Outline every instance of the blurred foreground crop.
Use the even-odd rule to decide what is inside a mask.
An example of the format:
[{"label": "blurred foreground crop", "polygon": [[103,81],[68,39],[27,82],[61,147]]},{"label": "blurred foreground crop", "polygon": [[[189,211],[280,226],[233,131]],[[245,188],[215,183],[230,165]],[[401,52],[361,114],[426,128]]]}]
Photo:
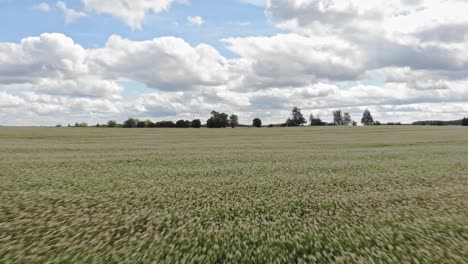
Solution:
[{"label": "blurred foreground crop", "polygon": [[458,127],[323,127],[317,128],[227,129],[216,130],[60,128],[0,128],[0,263],[172,263],[176,262],[221,263],[273,263],[317,262],[336,263],[380,262],[395,263],[466,263],[468,256],[468,130]]}]

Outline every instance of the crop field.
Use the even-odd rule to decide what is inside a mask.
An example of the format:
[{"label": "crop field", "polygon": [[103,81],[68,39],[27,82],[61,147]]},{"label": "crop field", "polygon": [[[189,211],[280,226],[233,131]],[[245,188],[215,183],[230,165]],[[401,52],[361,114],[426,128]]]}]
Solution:
[{"label": "crop field", "polygon": [[468,130],[462,127],[382,127],[323,127],[319,128],[153,129],[61,128],[0,128],[0,263],[370,263],[468,263]]}]

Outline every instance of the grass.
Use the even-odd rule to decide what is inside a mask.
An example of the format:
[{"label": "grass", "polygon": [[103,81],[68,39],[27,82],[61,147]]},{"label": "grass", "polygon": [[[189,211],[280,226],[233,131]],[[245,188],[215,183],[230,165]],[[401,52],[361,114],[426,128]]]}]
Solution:
[{"label": "grass", "polygon": [[467,263],[468,253],[468,130],[461,127],[281,128],[243,129],[106,129],[84,128],[3,128],[0,133],[0,263],[7,263],[189,263],[360,263],[378,262],[393,263]]}]

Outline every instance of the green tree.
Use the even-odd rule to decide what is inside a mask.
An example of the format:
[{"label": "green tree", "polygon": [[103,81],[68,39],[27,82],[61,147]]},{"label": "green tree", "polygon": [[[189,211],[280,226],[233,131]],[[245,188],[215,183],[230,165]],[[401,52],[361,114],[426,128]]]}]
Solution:
[{"label": "green tree", "polygon": [[175,127],[175,124],[171,121],[159,121],[161,122],[156,122],[154,125],[155,128],[171,128]]},{"label": "green tree", "polygon": [[126,128],[133,128],[137,127],[138,122],[141,122],[138,119],[134,118],[130,118],[128,119],[123,123],[123,127]]},{"label": "green tree", "polygon": [[232,128],[234,128],[238,126],[239,124],[238,120],[238,116],[234,114],[232,114],[229,118],[229,123]]},{"label": "green tree", "polygon": [[310,126],[321,126],[325,125],[322,121],[318,115],[315,118],[313,114],[312,114],[309,116]]},{"label": "green tree", "polygon": [[194,128],[199,128],[201,127],[201,123],[200,119],[194,119],[191,123],[191,127]]},{"label": "green tree", "polygon": [[307,121],[306,120],[303,116],[301,112],[301,109],[297,107],[293,107],[291,117],[287,119],[286,123],[288,127],[289,126],[300,126],[304,125]]},{"label": "green tree", "polygon": [[262,123],[261,119],[257,118],[256,118],[254,119],[253,120],[253,126],[259,128],[261,128],[262,127]]},{"label": "green tree", "polygon": [[107,127],[112,128],[118,127],[117,126],[117,122],[114,120],[109,120],[107,123]]},{"label": "green tree", "polygon": [[374,125],[374,121],[370,111],[367,109],[365,109],[363,115],[362,120],[361,118],[361,123],[366,126]]},{"label": "green tree", "polygon": [[175,127],[180,128],[189,128],[191,124],[190,125],[190,121],[186,120],[178,120],[175,125]]},{"label": "green tree", "polygon": [[466,117],[462,119],[462,126],[468,126],[468,117],[467,119]]},{"label": "green tree", "polygon": [[346,112],[343,117],[343,125],[348,126],[352,124],[352,119],[349,113],[347,112]]},{"label": "green tree", "polygon": [[140,128],[145,128],[146,126],[146,122],[144,121],[141,121],[137,122],[137,127]]},{"label": "green tree", "polygon": [[340,109],[338,110],[333,111],[333,122],[335,125],[342,126],[344,123],[344,119],[342,113],[342,112]]},{"label": "green tree", "polygon": [[154,127],[154,122],[153,124],[152,120],[148,119],[145,121],[145,127],[152,128],[150,127]]},{"label": "green tree", "polygon": [[207,127],[210,128],[224,128],[228,126],[229,124],[228,115],[225,113],[219,113],[215,111],[212,111],[211,114],[212,116],[207,121]]}]

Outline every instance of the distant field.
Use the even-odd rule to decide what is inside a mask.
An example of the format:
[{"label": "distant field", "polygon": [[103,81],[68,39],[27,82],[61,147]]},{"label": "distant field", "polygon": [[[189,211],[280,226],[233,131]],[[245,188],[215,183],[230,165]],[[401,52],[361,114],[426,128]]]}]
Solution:
[{"label": "distant field", "polygon": [[186,262],[210,263],[257,262],[311,263],[316,262],[356,263],[361,262],[466,263],[468,259],[468,129],[461,127],[383,127],[354,127],[231,129],[116,129],[82,128],[0,128],[0,263],[123,263],[163,263]]}]

